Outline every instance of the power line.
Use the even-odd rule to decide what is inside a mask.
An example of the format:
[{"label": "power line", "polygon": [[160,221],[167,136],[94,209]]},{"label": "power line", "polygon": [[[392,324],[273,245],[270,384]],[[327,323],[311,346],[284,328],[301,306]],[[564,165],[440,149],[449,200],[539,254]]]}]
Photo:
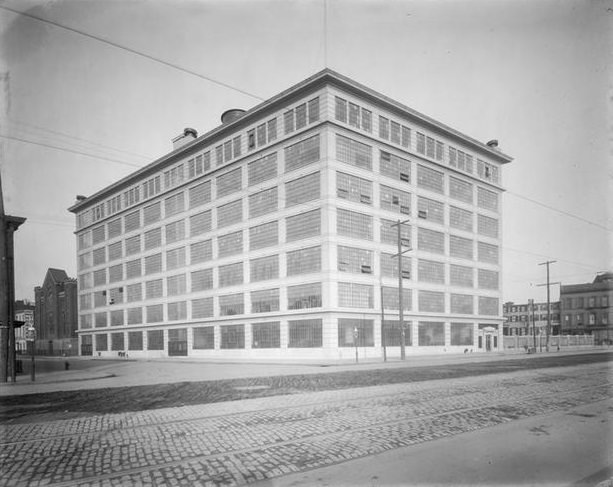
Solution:
[{"label": "power line", "polygon": [[0,6],[0,8],[14,13],[23,16],[75,33],[128,52],[166,66],[197,77],[218,85],[235,91],[264,102],[264,99],[256,95],[222,82],[164,60],[157,58],[153,56],[122,45],[95,35],[40,17],[4,6]]},{"label": "power line", "polygon": [[21,142],[40,146],[68,152],[89,157],[102,160],[106,160],[112,162],[138,168],[143,167],[141,165],[130,163],[116,159],[100,156],[98,156],[87,153],[66,148],[64,148],[45,143],[32,141],[24,139],[17,137],[0,134],[0,137]]}]

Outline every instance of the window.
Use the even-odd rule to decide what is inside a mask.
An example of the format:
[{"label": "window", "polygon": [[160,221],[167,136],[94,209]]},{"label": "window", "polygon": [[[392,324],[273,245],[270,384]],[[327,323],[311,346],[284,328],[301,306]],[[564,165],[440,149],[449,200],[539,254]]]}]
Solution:
[{"label": "window", "polygon": [[[402,331],[400,324],[398,320],[391,320],[385,319],[384,321],[382,342],[389,346],[400,346],[401,343]],[[403,324],[405,341],[405,345],[411,346],[412,341],[411,331],[412,326],[411,321],[404,320]]]},{"label": "window", "polygon": [[144,217],[144,225],[148,225],[157,222],[161,219],[161,204],[162,203],[158,202],[146,207],[145,207],[143,211]]},{"label": "window", "polygon": [[286,183],[285,186],[285,195],[286,207],[290,207],[320,198],[320,174],[317,172]]},{"label": "window", "polygon": [[276,211],[278,207],[278,191],[277,186],[254,194],[249,196],[249,217],[253,218]]},{"label": "window", "polygon": [[434,192],[442,194],[444,193],[443,182],[444,177],[443,173],[422,165],[417,165],[417,186],[421,188],[427,189]]},{"label": "window", "polygon": [[128,214],[124,218],[124,227],[126,233],[133,231],[140,228],[140,212],[138,210]]},{"label": "window", "polygon": [[186,301],[180,301],[178,302],[172,302],[168,303],[168,320],[171,321],[184,320],[187,316],[187,305]]},{"label": "window", "polygon": [[105,208],[104,203],[100,203],[92,208],[91,211],[91,220],[95,222],[100,220],[104,218],[105,214]]},{"label": "window", "polygon": [[122,351],[125,349],[124,340],[124,333],[111,333],[111,350],[114,351]]},{"label": "window", "polygon": [[166,278],[167,286],[167,295],[172,296],[184,294],[186,293],[186,274],[178,274],[180,275],[171,276]]},{"label": "window", "polygon": [[450,283],[452,286],[469,287],[473,287],[473,274],[474,276],[473,268],[469,267],[450,264]]},{"label": "window", "polygon": [[388,140],[389,138],[389,119],[386,118],[382,116],[379,116],[379,137]]},{"label": "window", "polygon": [[162,235],[161,228],[156,228],[149,231],[145,232],[144,237],[144,244],[145,250],[149,250],[155,248],[160,247],[162,242]]},{"label": "window", "polygon": [[244,314],[244,299],[242,293],[236,293],[238,294],[225,295],[219,296],[220,316],[230,316],[235,315]]},{"label": "window", "polygon": [[336,156],[338,160],[360,168],[372,171],[372,148],[368,145],[361,143],[357,141],[337,134],[336,139]]},{"label": "window", "polygon": [[467,210],[466,210],[452,206],[450,206],[449,218],[450,222],[450,227],[453,228],[471,232],[473,231],[473,213]]},{"label": "window", "polygon": [[166,245],[185,239],[185,220],[178,220],[180,221],[173,222],[165,226]]},{"label": "window", "polygon": [[499,237],[498,236],[498,219],[488,217],[484,215],[479,214],[477,217],[477,228],[478,234],[495,238]]},{"label": "window", "polygon": [[217,208],[217,227],[222,228],[242,221],[242,200],[236,200],[236,201],[226,204]]},{"label": "window", "polygon": [[197,271],[191,272],[191,292],[194,292],[212,289],[213,287],[213,269],[203,269]]},{"label": "window", "polygon": [[117,218],[107,224],[107,229],[108,239],[114,238],[122,234],[122,223],[121,218]]},{"label": "window", "polygon": [[148,330],[147,333],[147,350],[164,350],[164,335],[163,330]]},{"label": "window", "polygon": [[117,282],[123,280],[123,265],[121,264],[117,264],[119,265],[109,267],[109,283]]},{"label": "window", "polygon": [[373,251],[343,246],[338,246],[337,257],[337,269],[342,272],[370,274],[374,273],[373,264]]},{"label": "window", "polygon": [[151,299],[158,298],[163,296],[163,279],[158,279],[145,282],[145,293],[146,299]]},{"label": "window", "polygon": [[445,346],[444,327],[444,322],[424,322],[420,321],[418,324],[418,342],[419,346]]},{"label": "window", "polygon": [[[380,230],[380,242],[397,246],[398,232],[398,227],[394,221],[383,219],[381,219]],[[402,224],[400,227],[401,232],[400,233],[401,243],[404,247],[411,248],[411,227],[407,224]]]},{"label": "window", "polygon": [[143,333],[139,331],[137,332],[128,332],[128,351],[143,351]]},{"label": "window", "polygon": [[254,250],[276,245],[278,242],[278,222],[275,221],[249,228],[249,234],[250,250]]},{"label": "window", "polygon": [[197,327],[193,328],[193,349],[195,350],[214,349],[214,326],[207,326],[205,327]]},{"label": "window", "polygon": [[162,254],[160,253],[149,256],[145,257],[145,275],[149,275],[155,273],[162,272]]},{"label": "window", "polygon": [[243,239],[242,230],[225,235],[221,236],[217,238],[218,244],[218,257],[224,257],[237,254],[243,252]]},{"label": "window", "polygon": [[382,185],[380,187],[380,205],[381,209],[403,214],[410,215],[411,203],[411,197],[410,193],[393,188]]},{"label": "window", "polygon": [[212,214],[211,209],[203,212],[190,216],[189,220],[190,222],[190,235],[191,237],[203,234],[207,232],[211,231],[212,225]]},{"label": "window", "polygon": [[482,242],[477,242],[478,250],[478,262],[484,262],[498,264],[499,258],[499,248],[495,245]]},{"label": "window", "polygon": [[244,325],[240,324],[241,325],[225,325],[220,327],[221,340],[220,347],[222,349],[241,349],[245,348],[245,340]]},{"label": "window", "polygon": [[498,272],[489,270],[482,269],[478,269],[478,288],[483,289],[499,290],[499,276]]},{"label": "window", "polygon": [[404,159],[385,151],[380,151],[380,173],[385,176],[405,182],[410,182],[410,161]]},{"label": "window", "polygon": [[242,184],[242,177],[241,168],[238,168],[219,176],[216,179],[217,198],[221,198],[228,195],[232,194],[241,190]]},{"label": "window", "polygon": [[499,302],[498,298],[479,296],[478,300],[479,312],[480,315],[498,316],[499,312],[498,310],[499,306]]},{"label": "window", "polygon": [[260,281],[278,278],[279,276],[279,263],[278,256],[274,255],[250,260],[250,278],[251,282],[255,282]]},{"label": "window", "polygon": [[434,253],[441,254],[445,254],[444,233],[424,228],[418,228],[418,249],[428,251]]},{"label": "window", "polygon": [[444,205],[442,202],[419,196],[418,199],[418,214],[421,218],[422,213],[425,213],[425,219],[430,222],[437,223],[444,225]]},{"label": "window", "polygon": [[444,293],[442,292],[419,290],[418,293],[418,307],[420,312],[430,312],[443,313],[445,310],[445,304]]},{"label": "window", "polygon": [[449,180],[450,197],[459,201],[472,204],[473,202],[473,187],[471,183],[462,180],[454,177],[450,177]]},{"label": "window", "polygon": [[321,220],[320,209],[310,211],[286,218],[286,241],[289,242],[316,236],[321,234]]},{"label": "window", "polygon": [[194,158],[188,160],[188,177],[191,179],[206,172],[210,171],[210,151],[205,153],[196,155]]},{"label": "window", "polygon": [[[393,277],[397,278],[399,270],[398,257],[396,257],[392,254],[385,253],[381,253],[380,260],[381,274],[386,277]],[[407,279],[411,279],[411,261],[410,257],[402,256],[403,278]]]},{"label": "window", "polygon": [[135,284],[126,285],[127,301],[128,302],[140,301],[142,298],[142,286],[140,282]]},{"label": "window", "polygon": [[287,276],[311,273],[321,271],[321,247],[319,246],[288,252],[286,257],[287,263]]},{"label": "window", "polygon": [[346,123],[347,121],[347,101],[339,97],[335,97],[335,117],[338,121]]},{"label": "window", "polygon": [[338,282],[338,303],[339,307],[360,308],[366,308],[370,309],[374,308],[374,289],[372,285],[368,285],[344,282]]},{"label": "window", "polygon": [[313,348],[322,347],[322,319],[312,319],[310,320],[292,320],[288,322],[288,348]]},{"label": "window", "polygon": [[472,260],[473,258],[473,250],[474,246],[472,240],[453,235],[449,235],[449,242],[450,250],[449,252],[451,257],[455,257]]},{"label": "window", "polygon": [[184,198],[182,192],[169,197],[164,200],[165,212],[165,217],[167,218],[180,212],[184,211]]},{"label": "window", "polygon": [[122,257],[122,242],[120,241],[109,245],[108,249],[108,253],[109,261],[111,261],[119,259]]},{"label": "window", "polygon": [[242,262],[221,266],[220,265],[218,269],[219,279],[218,287],[225,287],[244,283],[243,282],[243,265]]},{"label": "window", "polygon": [[273,179],[277,176],[277,153],[275,152],[250,163],[248,166],[248,185],[252,186],[259,183]]},{"label": "window", "polygon": [[[369,205],[372,205],[372,182],[362,178],[341,172],[337,172],[336,184],[337,186],[337,196],[341,198]],[[320,197],[318,193],[316,197]]]},{"label": "window", "polygon": [[96,351],[108,351],[108,335],[106,334],[96,334],[95,337],[95,347]]},{"label": "window", "polygon": [[[142,314],[142,308],[138,307],[136,308],[130,308],[126,311],[128,311],[128,324],[130,325],[137,324],[141,324],[143,323]],[[142,334],[141,336],[141,341],[142,339]]]},{"label": "window", "polygon": [[477,203],[479,208],[481,208],[494,211],[498,211],[498,194],[494,192],[478,186],[477,191]]},{"label": "window", "polygon": [[252,329],[252,348],[256,349],[265,348],[280,348],[280,322],[265,322],[263,323],[254,323],[251,325]]},{"label": "window", "polygon": [[320,146],[319,135],[316,135],[285,148],[285,171],[286,173],[306,166],[312,163],[319,161],[320,157]]},{"label": "window", "polygon": [[270,290],[251,291],[251,313],[257,313],[270,312],[279,310],[279,289],[268,289]]},{"label": "window", "polygon": [[163,321],[163,307],[162,303],[157,305],[146,306],[146,311],[147,323],[155,323]]},{"label": "window", "polygon": [[186,266],[186,254],[185,247],[178,247],[180,248],[173,249],[166,252],[166,269],[169,270],[175,269]]},{"label": "window", "polygon": [[108,325],[107,320],[107,313],[105,312],[99,312],[94,314],[94,326],[97,328],[101,327],[105,327]]},{"label": "window", "polygon": [[368,240],[373,240],[373,231],[372,216],[338,208],[337,213],[337,231],[339,235]]},{"label": "window", "polygon": [[374,335],[373,331],[374,327],[374,321],[365,319],[356,319],[338,318],[338,347],[370,347],[374,346]]},{"label": "window", "polygon": [[184,168],[183,164],[180,164],[164,172],[164,187],[167,189],[175,186],[183,182],[184,178]]},{"label": "window", "polygon": [[[384,309],[399,310],[399,289],[396,287],[383,287],[383,303]],[[402,298],[403,310],[412,310],[412,293],[411,289],[407,289],[403,287],[402,294]]]},{"label": "window", "polygon": [[126,256],[132,255],[138,253],[140,253],[141,249],[141,235],[136,235],[125,240],[125,250]]},{"label": "window", "polygon": [[161,191],[161,180],[160,176],[156,176],[149,179],[143,183],[142,187],[143,199],[147,199],[156,195]]},{"label": "window", "polygon": [[417,152],[421,154],[425,154],[426,152],[425,140],[425,136],[423,133],[417,132],[416,135],[416,148]]},{"label": "window", "polygon": [[124,192],[124,207],[127,208],[139,202],[140,197],[139,188],[140,187],[134,187]]},{"label": "window", "polygon": [[101,269],[99,270],[94,272],[93,275],[93,280],[94,286],[98,286],[106,284],[106,269]]},{"label": "window", "polygon": [[192,265],[198,263],[204,262],[212,260],[212,241],[207,239],[206,241],[198,242],[190,245],[190,262]]},{"label": "window", "polygon": [[205,298],[192,300],[192,319],[202,318],[206,318],[213,317],[214,312],[213,303],[213,297],[209,297]]},{"label": "window", "polygon": [[189,202],[190,208],[194,208],[201,205],[205,204],[211,201],[211,181],[206,181],[202,183],[192,187],[189,190]]},{"label": "window", "polygon": [[443,262],[438,262],[422,259],[418,259],[418,281],[423,282],[427,282],[441,284],[445,284],[445,266]]},{"label": "window", "polygon": [[321,283],[314,283],[312,284],[305,284],[294,286],[289,286],[287,289],[288,303],[288,310],[300,309],[317,308],[322,306],[322,290]]},{"label": "window", "polygon": [[450,296],[450,307],[451,313],[466,314],[473,314],[473,295],[457,294],[452,293]]}]

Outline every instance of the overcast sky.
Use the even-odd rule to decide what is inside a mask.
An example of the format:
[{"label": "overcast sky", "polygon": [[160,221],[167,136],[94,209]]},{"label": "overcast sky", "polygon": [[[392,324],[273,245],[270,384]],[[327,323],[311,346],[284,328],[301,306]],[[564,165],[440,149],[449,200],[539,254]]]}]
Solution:
[{"label": "overcast sky", "polygon": [[[0,89],[0,166],[6,212],[28,219],[15,235],[16,298],[34,298],[33,287],[42,284],[47,267],[61,268],[76,278],[75,216],[67,211],[77,194],[90,195],[171,150],[171,139],[190,126],[203,133],[217,126],[221,112],[231,107],[248,109],[326,67],[332,69],[479,140],[499,139],[501,149],[515,159],[503,168],[503,300],[545,299],[545,268],[538,263],[552,259],[551,280],[572,283],[591,282],[598,271],[613,270],[613,168],[611,164],[611,69],[613,6],[612,1],[532,0],[411,1],[405,0],[147,0],[76,0],[56,1],[0,0],[0,72],[4,81]],[[560,287],[552,286],[552,298],[557,299]]]}]

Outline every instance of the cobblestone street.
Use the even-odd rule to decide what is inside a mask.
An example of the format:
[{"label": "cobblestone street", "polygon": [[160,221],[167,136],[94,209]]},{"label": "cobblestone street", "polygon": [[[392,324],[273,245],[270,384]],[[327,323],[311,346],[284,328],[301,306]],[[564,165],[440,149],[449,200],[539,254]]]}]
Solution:
[{"label": "cobblestone street", "polygon": [[67,485],[92,486],[115,485],[239,485],[322,467],[518,420],[605,400],[612,396],[608,364],[593,364],[580,367],[555,368],[494,375],[299,394],[117,414],[110,414],[67,420],[2,426],[0,458],[2,466],[0,484],[8,486]]}]

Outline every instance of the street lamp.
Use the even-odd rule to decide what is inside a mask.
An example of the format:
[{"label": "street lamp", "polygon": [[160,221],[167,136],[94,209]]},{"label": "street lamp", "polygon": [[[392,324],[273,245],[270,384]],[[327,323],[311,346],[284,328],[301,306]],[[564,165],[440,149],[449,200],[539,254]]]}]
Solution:
[{"label": "street lamp", "polygon": [[357,326],[355,326],[353,332],[354,343],[355,351],[356,363],[358,363],[358,342],[359,330]]}]

